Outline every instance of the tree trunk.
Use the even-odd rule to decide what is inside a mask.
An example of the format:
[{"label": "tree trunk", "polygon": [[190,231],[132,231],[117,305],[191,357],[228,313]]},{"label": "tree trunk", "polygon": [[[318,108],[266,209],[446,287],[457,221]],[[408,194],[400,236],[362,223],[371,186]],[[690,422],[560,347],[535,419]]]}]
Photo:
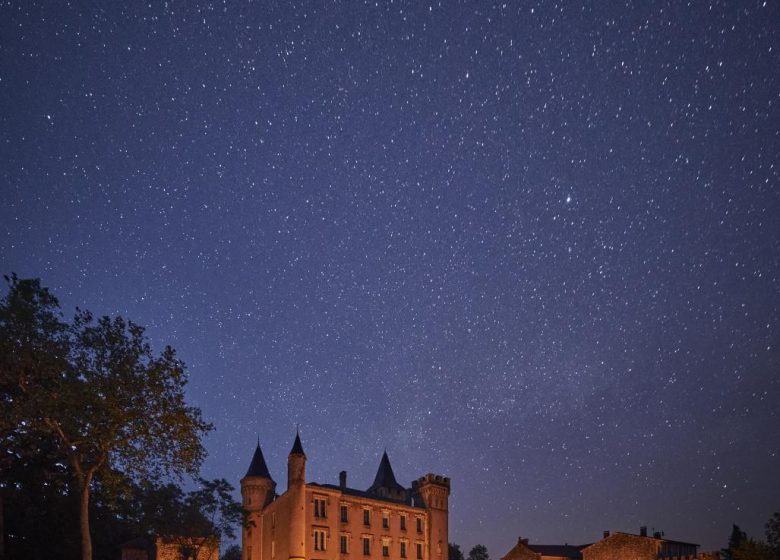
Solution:
[{"label": "tree trunk", "polygon": [[89,508],[90,486],[92,474],[78,476],[79,489],[80,495],[80,528],[82,547],[82,560],[92,560],[92,545],[89,522]]}]

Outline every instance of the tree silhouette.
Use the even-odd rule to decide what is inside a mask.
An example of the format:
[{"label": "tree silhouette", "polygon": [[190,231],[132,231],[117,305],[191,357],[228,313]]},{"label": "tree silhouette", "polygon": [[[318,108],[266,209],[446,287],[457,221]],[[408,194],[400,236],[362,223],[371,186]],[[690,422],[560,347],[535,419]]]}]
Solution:
[{"label": "tree silhouette", "polygon": [[25,453],[23,441],[37,433],[57,441],[56,453],[70,468],[78,501],[82,560],[92,560],[92,541],[90,529],[90,492],[97,474],[119,471],[130,478],[156,480],[165,475],[196,474],[205,454],[199,438],[213,427],[202,420],[199,409],[185,405],[184,389],[187,379],[184,366],[169,346],[159,355],[154,355],[141,327],[120,317],[94,319],[90,312],[78,310],[70,323],[64,321],[56,298],[35,279],[20,280],[14,275],[6,278],[10,290],[0,304],[0,440],[5,453]]},{"label": "tree silhouette", "polygon": [[468,556],[468,560],[490,560],[489,555],[487,549],[484,545],[477,544],[470,550]]},{"label": "tree silhouette", "polygon": [[464,560],[464,556],[459,545],[452,543],[448,543],[448,560]]}]

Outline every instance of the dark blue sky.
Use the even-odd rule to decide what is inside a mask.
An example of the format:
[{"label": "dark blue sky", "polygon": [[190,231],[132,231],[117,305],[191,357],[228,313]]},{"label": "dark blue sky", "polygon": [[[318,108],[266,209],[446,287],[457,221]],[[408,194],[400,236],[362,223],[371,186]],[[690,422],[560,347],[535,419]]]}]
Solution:
[{"label": "dark blue sky", "polygon": [[467,549],[481,541],[497,559],[523,534],[534,542],[592,542],[606,529],[636,531],[641,523],[711,549],[724,546],[733,522],[762,538],[763,524],[780,506],[780,172],[780,9],[777,2],[437,2],[332,2],[122,3],[9,1],[0,6],[0,269],[42,279],[71,311],[77,304],[99,313],[122,314],[144,325],[157,349],[170,342],[190,366],[189,398],[216,424],[203,474],[228,478],[237,486],[259,435],[273,475],[283,488],[286,456],[299,422],[311,480],[334,483],[343,468],[355,487],[369,487],[385,446],[402,483],[430,471],[452,476],[450,539]]}]

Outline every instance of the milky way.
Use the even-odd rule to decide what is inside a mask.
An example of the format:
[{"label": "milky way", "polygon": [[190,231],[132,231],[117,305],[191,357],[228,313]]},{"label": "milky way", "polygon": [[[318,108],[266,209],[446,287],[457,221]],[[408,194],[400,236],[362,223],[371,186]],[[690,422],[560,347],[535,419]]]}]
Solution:
[{"label": "milky way", "polygon": [[481,541],[497,559],[523,534],[534,542],[593,542],[606,529],[636,532],[641,523],[712,550],[725,545],[733,521],[758,538],[772,512],[780,509],[780,210],[779,177],[780,9],[777,2],[600,2],[589,3],[386,2],[66,3],[10,1],[0,11],[0,270],[43,279],[70,312],[77,305],[101,314],[121,314],[146,326],[156,349],[170,342],[190,367],[189,397],[215,425],[203,474],[237,483],[247,468],[258,434],[274,478],[284,487],[286,456],[299,423],[312,481],[336,483],[338,470],[348,470],[350,485],[368,488],[385,447],[402,483],[431,471],[452,477],[450,539],[466,549]]}]

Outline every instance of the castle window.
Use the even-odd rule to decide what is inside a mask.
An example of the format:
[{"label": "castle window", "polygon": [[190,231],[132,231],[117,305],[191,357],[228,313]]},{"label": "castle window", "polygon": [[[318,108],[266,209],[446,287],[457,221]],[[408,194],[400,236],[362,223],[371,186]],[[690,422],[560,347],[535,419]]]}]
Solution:
[{"label": "castle window", "polygon": [[363,555],[367,555],[366,556],[370,555],[370,537],[363,536],[362,540],[363,546]]},{"label": "castle window", "polygon": [[326,500],[323,498],[314,498],[314,516],[320,518],[326,518]]},{"label": "castle window", "polygon": [[326,551],[326,531],[322,530],[314,529],[314,551]]},{"label": "castle window", "polygon": [[363,512],[363,524],[366,526],[370,526],[370,510],[368,509],[364,509]]},{"label": "castle window", "polygon": [[419,533],[423,532],[423,527],[422,518],[418,517],[416,519],[416,529]]},{"label": "castle window", "polygon": [[343,504],[340,507],[340,520],[343,524],[344,523],[348,522],[348,506]]},{"label": "castle window", "polygon": [[382,556],[385,557],[389,557],[390,553],[390,539],[388,538],[383,538],[382,541]]},{"label": "castle window", "polygon": [[403,559],[407,558],[407,543],[401,540],[400,545],[400,557]]},{"label": "castle window", "polygon": [[383,511],[382,514],[382,528],[387,529],[389,528],[389,512],[387,511]]},{"label": "castle window", "polygon": [[341,535],[340,538],[340,553],[343,554],[348,554],[348,536],[346,535]]},{"label": "castle window", "polygon": [[406,531],[406,517],[405,515],[401,515],[400,518],[400,528],[402,531]]},{"label": "castle window", "polygon": [[423,560],[423,544],[418,542],[417,544],[416,542],[416,556],[417,560]]},{"label": "castle window", "polygon": [[274,558],[275,558],[275,542],[273,539],[271,542],[271,557]]}]

